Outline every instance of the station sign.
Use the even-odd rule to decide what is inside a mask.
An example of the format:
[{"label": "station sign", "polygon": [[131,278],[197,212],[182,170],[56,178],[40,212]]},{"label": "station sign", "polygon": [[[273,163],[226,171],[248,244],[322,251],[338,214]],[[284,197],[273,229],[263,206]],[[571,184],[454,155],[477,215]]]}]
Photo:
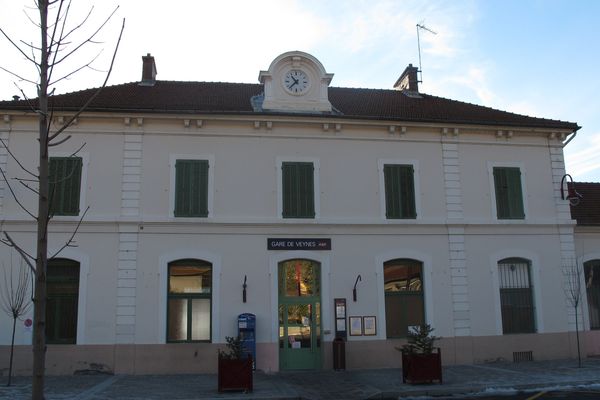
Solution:
[{"label": "station sign", "polygon": [[327,238],[326,239],[320,238],[268,238],[268,250],[331,250],[331,239]]}]

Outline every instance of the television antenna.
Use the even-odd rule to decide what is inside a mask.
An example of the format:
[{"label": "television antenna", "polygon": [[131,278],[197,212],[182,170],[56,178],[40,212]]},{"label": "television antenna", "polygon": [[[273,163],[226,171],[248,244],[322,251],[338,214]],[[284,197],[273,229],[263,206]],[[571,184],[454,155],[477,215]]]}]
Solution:
[{"label": "television antenna", "polygon": [[431,33],[435,35],[437,35],[438,34],[434,31],[428,28],[424,25],[424,21],[422,21],[416,25],[417,32],[418,46],[419,67],[418,71],[421,75],[421,80],[418,80],[418,82],[422,83],[422,67],[421,57],[420,36],[420,30],[424,30]]}]

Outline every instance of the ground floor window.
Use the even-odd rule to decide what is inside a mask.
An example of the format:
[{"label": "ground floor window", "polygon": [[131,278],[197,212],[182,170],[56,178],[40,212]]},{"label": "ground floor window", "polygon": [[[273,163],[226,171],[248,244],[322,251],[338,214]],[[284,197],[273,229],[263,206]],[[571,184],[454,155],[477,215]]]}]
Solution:
[{"label": "ground floor window", "polygon": [[591,260],[584,263],[584,268],[586,291],[587,295],[590,326],[591,329],[600,329],[600,259]]},{"label": "ground floor window", "polygon": [[79,262],[63,258],[49,260],[47,267],[47,291],[46,314],[46,341],[50,344],[75,344],[77,335],[78,305],[80,270]]},{"label": "ground floor window", "polygon": [[186,342],[211,341],[211,312],[212,290],[212,264],[203,260],[185,259],[169,263],[168,268],[167,340],[169,342]]},{"label": "ground floor window", "polygon": [[421,325],[425,323],[423,291],[423,266],[420,261],[409,259],[396,259],[384,262],[384,282],[385,300],[386,334],[388,338],[402,337],[406,337],[408,330],[410,326]]},{"label": "ground floor window", "polygon": [[529,261],[521,258],[508,258],[498,262],[498,267],[503,334],[526,333],[535,333],[534,304]]}]

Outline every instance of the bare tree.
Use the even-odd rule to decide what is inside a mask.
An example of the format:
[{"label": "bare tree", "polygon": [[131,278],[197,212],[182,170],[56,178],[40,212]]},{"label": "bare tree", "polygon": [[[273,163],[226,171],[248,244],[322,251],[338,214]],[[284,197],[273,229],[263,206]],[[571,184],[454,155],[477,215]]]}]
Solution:
[{"label": "bare tree", "polygon": [[84,104],[65,122],[56,124],[52,99],[55,85],[86,68],[91,68],[99,53],[90,59],[81,62],[66,72],[61,72],[67,60],[73,60],[83,47],[98,44],[97,37],[118,9],[116,8],[94,29],[80,40],[75,37],[81,32],[93,11],[93,6],[81,21],[72,24],[70,17],[72,0],[34,0],[35,9],[39,12],[39,22],[30,17],[31,22],[39,29],[40,42],[36,45],[14,40],[0,27],[0,34],[13,45],[17,52],[35,67],[35,78],[29,78],[20,73],[1,66],[0,68],[20,81],[34,84],[37,88],[37,99],[30,99],[22,92],[31,109],[38,117],[38,141],[39,149],[38,170],[34,172],[26,169],[6,146],[9,156],[29,175],[29,179],[19,179],[18,182],[37,195],[38,205],[37,213],[28,210],[16,195],[4,171],[2,175],[10,192],[19,206],[37,222],[36,254],[31,254],[14,240],[8,232],[4,231],[4,236],[0,241],[17,251],[24,261],[29,266],[35,277],[34,304],[33,356],[32,399],[43,400],[46,345],[45,336],[47,291],[46,286],[47,262],[65,248],[74,245],[74,237],[83,219],[84,213],[72,234],[60,249],[53,254],[48,255],[48,225],[52,217],[51,210],[52,195],[49,177],[49,147],[57,146],[66,142],[72,137],[62,135],[91,103],[106,85],[113,67],[125,24],[123,20],[104,82]]},{"label": "bare tree", "polygon": [[579,264],[576,258],[570,260],[563,265],[563,269],[566,296],[570,306],[574,308],[577,347],[578,359],[578,366],[581,367],[581,355],[579,333],[579,308],[582,297],[582,272],[579,266]]},{"label": "bare tree", "polygon": [[29,267],[25,265],[22,259],[20,260],[17,277],[14,274],[14,270],[11,256],[11,262],[8,268],[2,262],[3,270],[3,284],[0,288],[0,304],[3,310],[13,319],[10,356],[9,365],[9,372],[7,386],[11,385],[15,335],[16,325],[16,321],[26,314],[31,307],[30,282],[31,275]]}]

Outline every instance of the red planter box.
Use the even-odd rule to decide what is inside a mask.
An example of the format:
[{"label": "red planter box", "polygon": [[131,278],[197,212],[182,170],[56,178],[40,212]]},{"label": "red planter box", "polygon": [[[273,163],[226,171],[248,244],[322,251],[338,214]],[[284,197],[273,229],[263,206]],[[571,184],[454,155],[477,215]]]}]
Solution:
[{"label": "red planter box", "polygon": [[243,359],[226,359],[219,357],[218,362],[218,392],[229,391],[236,391],[253,392],[253,383],[252,358],[250,357]]},{"label": "red planter box", "polygon": [[436,348],[434,352],[430,354],[406,353],[402,351],[402,374],[404,383],[418,384],[419,383],[431,383],[437,380],[441,385],[442,381],[441,352],[441,348]]}]

